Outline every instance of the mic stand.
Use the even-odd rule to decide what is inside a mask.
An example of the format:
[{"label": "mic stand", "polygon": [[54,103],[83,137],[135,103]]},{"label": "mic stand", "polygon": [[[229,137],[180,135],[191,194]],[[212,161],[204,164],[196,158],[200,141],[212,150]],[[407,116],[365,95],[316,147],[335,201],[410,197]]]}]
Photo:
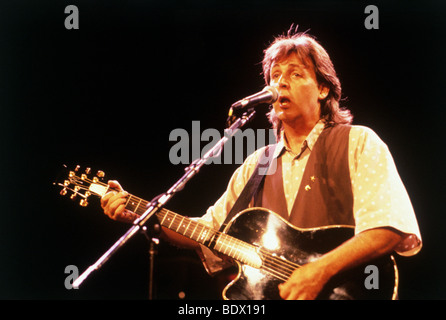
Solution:
[{"label": "mic stand", "polygon": [[78,288],[89,276],[92,272],[100,269],[110,258],[117,251],[142,228],[155,213],[164,206],[164,204],[174,196],[176,192],[181,191],[189,180],[198,173],[201,167],[210,159],[217,156],[221,151],[225,143],[242,127],[249,121],[251,120],[255,113],[255,109],[250,109],[240,117],[234,120],[230,126],[225,131],[225,135],[205,154],[200,158],[192,162],[189,166],[185,168],[185,173],[168,191],[150,202],[145,212],[137,219],[133,222],[133,226],[122,236],[92,265],[87,268],[73,283],[73,288]]},{"label": "mic stand", "polygon": [[148,298],[150,300],[154,300],[153,285],[154,282],[153,277],[155,265],[155,257],[158,252],[158,246],[160,242],[158,238],[153,236],[157,236],[160,232],[161,228],[160,228],[159,224],[155,223],[154,225],[150,225],[148,229],[146,225],[142,227],[142,232],[148,241],[149,247],[148,254],[149,252],[149,275]]}]

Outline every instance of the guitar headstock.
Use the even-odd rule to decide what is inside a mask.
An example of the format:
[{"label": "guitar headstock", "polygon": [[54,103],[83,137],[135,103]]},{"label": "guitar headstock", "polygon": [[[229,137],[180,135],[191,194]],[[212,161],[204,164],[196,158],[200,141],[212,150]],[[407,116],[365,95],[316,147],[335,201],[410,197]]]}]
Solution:
[{"label": "guitar headstock", "polygon": [[91,177],[91,167],[81,171],[79,164],[73,170],[69,170],[64,164],[64,176],[59,179],[53,184],[62,188],[60,194],[64,196],[70,193],[70,199],[75,200],[80,197],[80,205],[84,207],[88,205],[88,199],[91,195],[95,195],[101,197],[107,192],[109,188],[107,184],[103,182],[105,175],[104,171],[98,171],[95,176]]}]

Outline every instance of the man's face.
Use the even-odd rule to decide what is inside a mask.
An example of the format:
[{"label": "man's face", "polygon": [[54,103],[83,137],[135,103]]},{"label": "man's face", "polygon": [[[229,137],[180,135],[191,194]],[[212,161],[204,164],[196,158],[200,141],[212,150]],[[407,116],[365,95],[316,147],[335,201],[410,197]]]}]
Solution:
[{"label": "man's face", "polygon": [[275,87],[279,93],[279,99],[272,105],[278,118],[286,125],[291,126],[297,126],[314,122],[313,124],[319,120],[320,116],[320,100],[325,98],[328,93],[328,89],[318,84],[312,63],[308,60],[304,65],[295,52],[273,64],[270,73],[270,85]]}]

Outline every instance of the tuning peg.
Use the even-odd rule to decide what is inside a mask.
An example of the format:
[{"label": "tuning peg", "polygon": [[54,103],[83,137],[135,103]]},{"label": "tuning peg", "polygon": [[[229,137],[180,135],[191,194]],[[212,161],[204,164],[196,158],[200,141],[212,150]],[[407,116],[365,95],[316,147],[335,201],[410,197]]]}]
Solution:
[{"label": "tuning peg", "polygon": [[105,177],[105,173],[103,171],[99,170],[96,175],[97,175],[98,178],[103,179]]},{"label": "tuning peg", "polygon": [[80,165],[78,165],[76,166],[74,171],[77,172],[79,171],[80,167]]},{"label": "tuning peg", "polygon": [[64,196],[67,194],[67,189],[65,188],[63,188],[60,193],[63,197]]},{"label": "tuning peg", "polygon": [[73,191],[75,192],[70,196],[70,199],[74,200],[76,197],[80,189],[80,188],[79,186],[75,186]]},{"label": "tuning peg", "polygon": [[88,191],[86,192],[85,193],[84,198],[80,200],[80,205],[84,207],[85,207],[89,204],[87,198],[88,200],[88,198],[91,194],[92,193]]},{"label": "tuning peg", "polygon": [[91,168],[87,167],[89,168],[86,168],[85,172],[87,175],[90,174],[91,170]]},{"label": "tuning peg", "polygon": [[95,178],[94,176],[93,178],[93,182],[96,183],[100,180],[102,181],[105,175],[105,173],[103,171],[99,170],[96,174]]}]

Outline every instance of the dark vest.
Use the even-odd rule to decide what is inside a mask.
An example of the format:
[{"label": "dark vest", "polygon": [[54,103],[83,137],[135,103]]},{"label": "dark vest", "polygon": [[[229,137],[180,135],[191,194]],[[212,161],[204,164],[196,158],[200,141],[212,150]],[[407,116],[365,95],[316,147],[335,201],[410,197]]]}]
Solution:
[{"label": "dark vest", "polygon": [[354,225],[353,210],[353,198],[348,158],[348,150],[350,126],[346,125],[338,125],[324,129],[318,138],[310,154],[293,207],[289,216],[284,193],[281,157],[275,159],[277,167],[274,174],[266,175],[254,197],[254,205],[272,210],[297,227],[306,228],[317,227],[329,225]]}]

